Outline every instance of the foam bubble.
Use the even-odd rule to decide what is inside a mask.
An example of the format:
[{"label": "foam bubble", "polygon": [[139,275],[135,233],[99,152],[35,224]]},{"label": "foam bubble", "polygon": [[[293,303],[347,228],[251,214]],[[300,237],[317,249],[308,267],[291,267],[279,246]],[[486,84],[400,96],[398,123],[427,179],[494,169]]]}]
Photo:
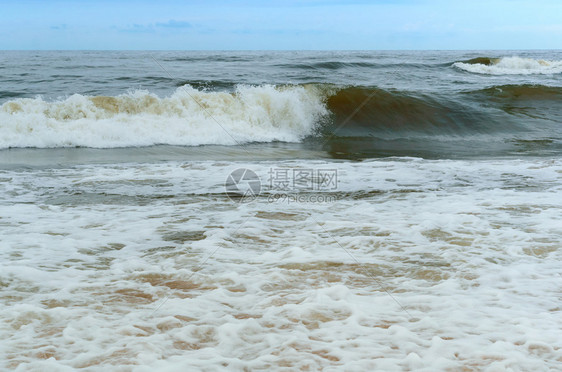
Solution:
[{"label": "foam bubble", "polygon": [[[0,370],[25,370],[244,370],[306,369],[311,370],[457,370],[468,369],[555,370],[562,355],[562,342],[559,335],[560,303],[561,216],[562,166],[561,159],[433,160],[402,158],[349,162],[327,160],[267,162],[168,162],[152,164],[132,163],[0,171],[0,227],[0,337],[6,355],[0,358]],[[240,167],[251,168],[265,181],[272,167],[338,170],[338,203],[271,203],[262,198],[246,204],[233,203],[223,196],[225,175]]]}]

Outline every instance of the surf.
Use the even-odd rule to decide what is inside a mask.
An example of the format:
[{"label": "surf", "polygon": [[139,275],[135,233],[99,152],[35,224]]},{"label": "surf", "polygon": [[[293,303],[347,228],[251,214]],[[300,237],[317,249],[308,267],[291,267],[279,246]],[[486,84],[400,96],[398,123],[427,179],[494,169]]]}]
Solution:
[{"label": "surf", "polygon": [[186,86],[178,88],[171,96],[161,98],[147,91],[139,90],[116,96],[88,96],[77,94],[51,102],[44,100],[40,97],[11,100],[0,106],[0,148],[23,147],[51,148],[56,147],[82,147],[105,148],[147,146],[160,144],[194,146],[208,144],[231,145],[253,142],[270,142],[275,141],[296,142],[313,133],[320,119],[327,114],[327,110],[318,91],[312,86],[275,86],[271,85],[253,86],[238,85],[234,93],[205,91]]}]

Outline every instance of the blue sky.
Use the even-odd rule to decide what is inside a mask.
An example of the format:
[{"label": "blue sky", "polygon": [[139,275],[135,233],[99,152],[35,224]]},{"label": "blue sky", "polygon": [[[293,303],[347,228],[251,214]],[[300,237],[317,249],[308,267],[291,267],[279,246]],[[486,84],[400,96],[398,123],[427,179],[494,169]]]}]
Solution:
[{"label": "blue sky", "polygon": [[562,0],[374,0],[370,1],[352,0],[264,1],[210,0],[174,1],[170,0],[150,1],[145,0],[137,1],[3,0],[0,18],[0,49],[137,49],[192,50],[365,49],[562,49]]}]

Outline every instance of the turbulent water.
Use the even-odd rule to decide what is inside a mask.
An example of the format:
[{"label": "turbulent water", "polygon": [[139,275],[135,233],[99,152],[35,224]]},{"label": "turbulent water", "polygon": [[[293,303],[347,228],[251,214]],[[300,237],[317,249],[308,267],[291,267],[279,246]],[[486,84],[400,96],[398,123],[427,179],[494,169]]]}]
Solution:
[{"label": "turbulent water", "polygon": [[463,52],[0,52],[0,369],[37,370],[277,370],[554,370],[562,364],[561,320],[562,196],[562,51]]}]

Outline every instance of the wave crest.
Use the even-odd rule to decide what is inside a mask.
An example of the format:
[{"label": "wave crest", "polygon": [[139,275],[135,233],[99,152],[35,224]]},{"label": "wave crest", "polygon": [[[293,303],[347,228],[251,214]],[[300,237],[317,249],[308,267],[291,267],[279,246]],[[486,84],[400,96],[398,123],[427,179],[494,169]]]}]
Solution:
[{"label": "wave crest", "polygon": [[495,75],[519,75],[542,74],[553,74],[562,73],[562,61],[551,61],[538,59],[524,58],[515,56],[513,57],[493,58],[483,57],[475,58],[467,61],[459,62],[455,62],[453,66],[465,71],[475,73]]}]

